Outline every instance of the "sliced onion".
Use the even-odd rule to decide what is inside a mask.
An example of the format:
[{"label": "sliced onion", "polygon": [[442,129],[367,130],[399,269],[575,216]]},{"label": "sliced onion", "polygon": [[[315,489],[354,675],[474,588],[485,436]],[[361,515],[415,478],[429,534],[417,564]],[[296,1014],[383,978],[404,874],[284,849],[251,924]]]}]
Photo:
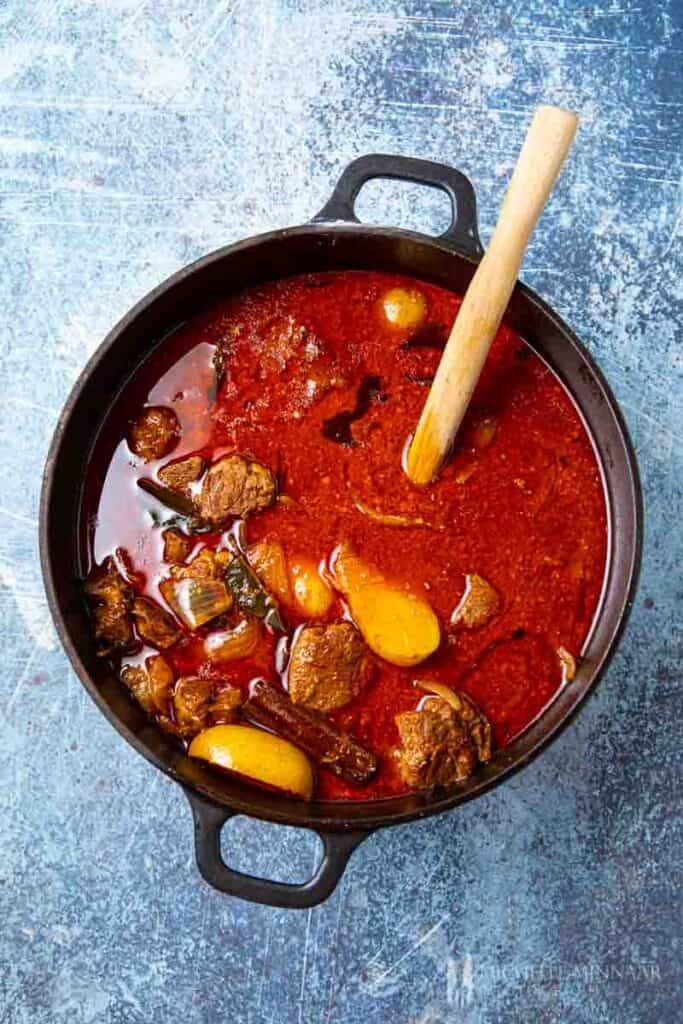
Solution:
[{"label": "sliced onion", "polygon": [[438,696],[449,704],[459,713],[462,709],[462,702],[455,692],[449,687],[437,681],[422,679],[417,679],[415,684],[425,691],[430,692]]},{"label": "sliced onion", "polygon": [[218,580],[190,578],[164,580],[160,585],[160,589],[165,599],[184,624],[191,630],[195,629],[227,611],[231,608],[233,601],[224,583]]},{"label": "sliced onion", "polygon": [[561,646],[556,651],[560,661],[562,670],[562,685],[572,681],[575,677],[577,665],[574,656],[565,648]]},{"label": "sliced onion", "polygon": [[371,520],[388,526],[403,527],[419,527],[436,528],[421,518],[398,513],[387,513],[371,508],[352,496],[352,500],[355,508],[362,514]]}]

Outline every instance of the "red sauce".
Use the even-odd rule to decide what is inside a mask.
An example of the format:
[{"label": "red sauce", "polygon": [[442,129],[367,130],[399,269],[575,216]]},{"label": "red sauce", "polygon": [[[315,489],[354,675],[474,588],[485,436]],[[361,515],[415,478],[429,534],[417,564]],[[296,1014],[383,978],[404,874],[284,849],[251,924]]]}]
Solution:
[{"label": "red sauce", "polygon": [[[360,799],[390,796],[406,791],[391,753],[399,741],[393,716],[418,704],[421,695],[411,683],[417,676],[437,679],[473,697],[491,721],[497,746],[505,746],[537,717],[563,684],[558,646],[578,656],[590,627],[602,587],[606,553],[606,521],[602,483],[591,444],[572,400],[544,362],[505,324],[499,329],[451,459],[436,483],[422,491],[412,486],[401,469],[402,450],[416,423],[441,352],[435,347],[405,345],[413,332],[388,326],[378,299],[389,286],[417,285],[428,302],[428,324],[450,327],[461,300],[443,289],[388,273],[346,272],[293,278],[251,289],[227,300],[176,332],[151,355],[124,395],[107,436],[116,442],[101,490],[96,481],[97,518],[90,535],[92,556],[98,563],[117,547],[126,548],[150,595],[161,601],[156,584],[168,571],[162,562],[161,530],[153,528],[149,510],[155,504],[135,484],[136,478],[152,475],[160,464],[144,465],[126,446],[127,423],[145,403],[173,407],[183,435],[171,458],[199,450],[210,458],[231,450],[250,455],[277,472],[280,489],[298,504],[274,507],[247,520],[248,542],[277,537],[291,551],[327,561],[340,540],[351,540],[359,555],[426,597],[445,628],[471,571],[486,577],[502,597],[502,610],[487,626],[443,636],[440,650],[415,670],[382,663],[374,681],[353,703],[330,716],[381,757],[379,774],[361,790],[320,769],[316,794],[323,799]],[[355,407],[359,386],[369,375],[381,379],[365,413],[350,425],[351,447],[325,437],[324,423]],[[254,658],[225,666],[220,676],[244,686],[257,674],[276,681],[275,638],[270,636]],[[198,639],[187,636],[169,654],[177,673],[208,673]],[[358,504],[375,511],[420,518],[426,526],[404,528],[380,524],[359,511]],[[216,398],[212,362],[215,345],[226,344],[225,380]],[[495,424],[494,440],[481,448],[481,420]],[[219,534],[198,537],[198,545],[218,543]],[[339,600],[328,616],[331,621],[345,613]],[[302,359],[301,327],[310,361]],[[337,386],[324,390],[331,377]]]}]

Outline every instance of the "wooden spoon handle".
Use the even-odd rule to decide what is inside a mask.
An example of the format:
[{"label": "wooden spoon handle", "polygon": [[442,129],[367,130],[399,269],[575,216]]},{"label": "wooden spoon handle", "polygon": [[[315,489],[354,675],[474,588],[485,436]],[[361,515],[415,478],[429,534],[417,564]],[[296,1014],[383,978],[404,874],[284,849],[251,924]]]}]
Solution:
[{"label": "wooden spoon handle", "polygon": [[406,457],[406,473],[415,484],[426,485],[435,477],[448,453],[466,410],[515,284],[528,241],[555,182],[571,145],[578,123],[577,115],[557,107],[541,106],[535,113],[510,182],[490,244],[469,286],[453,327]]}]

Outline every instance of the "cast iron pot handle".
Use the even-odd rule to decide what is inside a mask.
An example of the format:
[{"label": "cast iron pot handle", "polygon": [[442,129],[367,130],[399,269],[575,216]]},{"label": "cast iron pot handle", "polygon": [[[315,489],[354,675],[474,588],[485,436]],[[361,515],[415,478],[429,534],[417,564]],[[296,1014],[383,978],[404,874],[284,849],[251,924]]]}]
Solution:
[{"label": "cast iron pot handle", "polygon": [[341,878],[350,855],[366,836],[368,832],[318,833],[324,845],[323,859],[316,873],[309,881],[299,884],[282,883],[248,875],[226,866],[221,853],[220,838],[222,827],[236,813],[206,800],[185,789],[193,813],[195,834],[195,847],[197,866],[205,881],[221,892],[250,901],[285,908],[302,909],[314,906],[325,900],[333,891]]},{"label": "cast iron pot handle", "polygon": [[438,237],[476,260],[484,253],[478,233],[475,191],[469,179],[461,172],[444,164],[420,159],[380,154],[370,154],[352,161],[343,171],[330,199],[319,213],[313,218],[313,222],[342,220],[359,223],[354,206],[357,195],[364,184],[372,179],[383,178],[408,181],[437,188],[446,193],[451,201],[451,222],[446,231]]}]

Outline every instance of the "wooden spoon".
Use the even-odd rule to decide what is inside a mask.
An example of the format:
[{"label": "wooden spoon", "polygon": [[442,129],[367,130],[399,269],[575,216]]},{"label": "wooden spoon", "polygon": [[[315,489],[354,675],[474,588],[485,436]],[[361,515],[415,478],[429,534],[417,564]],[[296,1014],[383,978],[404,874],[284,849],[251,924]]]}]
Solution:
[{"label": "wooden spoon", "polygon": [[489,246],[468,288],[451,332],[405,460],[406,473],[413,483],[424,486],[433,480],[449,452],[470,400],[515,284],[527,244],[570,148],[578,123],[577,115],[557,107],[541,106],[536,111],[514,170]]}]

